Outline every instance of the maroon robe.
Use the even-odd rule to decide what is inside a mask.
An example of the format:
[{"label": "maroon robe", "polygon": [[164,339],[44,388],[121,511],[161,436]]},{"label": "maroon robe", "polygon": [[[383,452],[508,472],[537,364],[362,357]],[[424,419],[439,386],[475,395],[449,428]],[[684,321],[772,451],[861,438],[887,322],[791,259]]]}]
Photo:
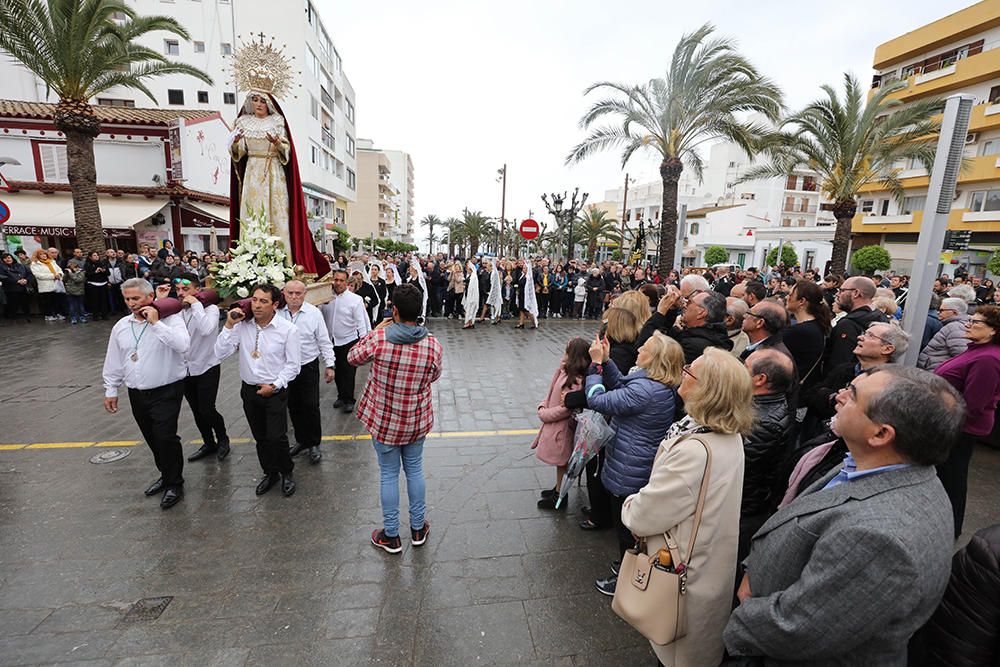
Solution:
[{"label": "maroon robe", "polygon": [[[300,178],[295,148],[286,118],[276,100],[271,96],[271,103],[284,120],[287,139],[289,143],[289,160],[284,167],[289,203],[289,234],[291,247],[285,250],[291,254],[292,264],[304,267],[305,273],[311,273],[321,277],[330,272],[330,265],[314,243],[308,224],[302,184]],[[237,162],[230,160],[231,166],[230,224],[229,229],[230,247],[235,247],[235,243],[239,239],[241,202],[241,185],[246,166],[246,158]],[[243,115],[244,111],[241,107],[239,115]]]}]

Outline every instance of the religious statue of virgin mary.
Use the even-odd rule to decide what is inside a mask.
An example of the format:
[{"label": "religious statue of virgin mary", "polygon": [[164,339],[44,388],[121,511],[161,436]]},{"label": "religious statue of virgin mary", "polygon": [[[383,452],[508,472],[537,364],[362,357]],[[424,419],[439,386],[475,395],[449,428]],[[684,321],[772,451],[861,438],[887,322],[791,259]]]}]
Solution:
[{"label": "religious statue of virgin mary", "polygon": [[317,248],[308,225],[305,203],[295,150],[290,131],[277,99],[290,92],[292,80],[291,64],[285,54],[261,37],[242,46],[234,54],[233,72],[237,88],[247,94],[236,120],[229,149],[232,160],[230,213],[230,241],[233,245],[240,237],[240,220],[264,212],[272,233],[282,240],[288,264],[302,266],[304,273],[322,277],[329,272],[329,264]]}]

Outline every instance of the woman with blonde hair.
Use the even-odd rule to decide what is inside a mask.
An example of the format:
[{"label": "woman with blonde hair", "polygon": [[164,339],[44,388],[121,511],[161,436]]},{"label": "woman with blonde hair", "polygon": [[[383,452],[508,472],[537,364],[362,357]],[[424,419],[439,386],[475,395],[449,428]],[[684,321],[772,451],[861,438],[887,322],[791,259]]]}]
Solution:
[{"label": "woman with blonde hair", "polygon": [[640,330],[647,321],[651,318],[652,311],[648,297],[642,293],[636,290],[630,290],[623,293],[612,302],[612,306],[623,308],[631,312],[636,319]]},{"label": "woman with blonde hair", "polygon": [[641,329],[640,325],[631,311],[618,306],[618,300],[604,313],[604,319],[602,328],[603,334],[608,339],[610,357],[621,371],[628,373],[635,364],[638,352],[637,340]]},{"label": "woman with blonde hair", "polygon": [[[733,569],[737,555],[744,463],[744,450],[741,434],[749,432],[753,425],[752,388],[748,370],[726,350],[709,348],[691,364],[683,367],[684,378],[678,391],[688,415],[673,425],[657,451],[648,483],[624,501],[620,520],[632,534],[645,540],[647,553],[654,554],[667,545],[663,535],[669,531],[687,568],[686,611],[687,634],[669,645],[651,645],[661,664],[677,667],[685,665],[719,665],[723,656],[722,634],[730,614],[733,589]],[[694,553],[689,552],[699,491],[706,473],[709,477]]]},{"label": "woman with blonde hair", "polygon": [[[660,442],[674,421],[679,403],[676,387],[680,384],[684,357],[679,343],[657,331],[639,349],[635,368],[626,376],[610,357],[610,345],[607,338],[596,338],[589,351],[592,361],[585,382],[584,404],[579,402],[579,392],[569,392],[564,400],[567,408],[587,407],[611,418],[610,425],[616,435],[603,449],[605,456],[599,478],[610,497],[610,520],[617,529],[619,557],[635,543],[632,535],[622,523],[622,506],[628,496],[637,492],[647,483]],[[596,581],[597,590],[606,595],[614,595],[620,558],[611,565],[611,577]]]},{"label": "woman with blonde hair", "polygon": [[33,253],[31,262],[29,267],[36,281],[39,305],[39,309],[44,316],[46,321],[56,321],[64,318],[57,311],[56,293],[61,291],[63,271],[55,261],[51,259],[46,251],[42,249],[38,249]]}]

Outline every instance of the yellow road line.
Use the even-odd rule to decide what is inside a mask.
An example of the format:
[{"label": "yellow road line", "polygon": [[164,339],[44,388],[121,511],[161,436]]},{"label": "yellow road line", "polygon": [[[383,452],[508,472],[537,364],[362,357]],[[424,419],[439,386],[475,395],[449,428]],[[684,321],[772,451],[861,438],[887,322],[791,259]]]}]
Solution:
[{"label": "yellow road line", "polygon": [[[116,440],[114,441],[58,442],[48,443],[0,444],[0,451],[9,451],[29,449],[50,449],[104,447],[132,447],[141,445],[143,441],[135,440]],[[441,439],[471,438],[536,435],[538,429],[508,429],[504,430],[433,432],[428,434],[426,438]],[[321,437],[323,441],[370,441],[370,434],[336,434]],[[232,438],[230,442],[234,444],[246,444],[254,442],[251,438]],[[203,440],[190,440],[188,444],[202,444]]]}]

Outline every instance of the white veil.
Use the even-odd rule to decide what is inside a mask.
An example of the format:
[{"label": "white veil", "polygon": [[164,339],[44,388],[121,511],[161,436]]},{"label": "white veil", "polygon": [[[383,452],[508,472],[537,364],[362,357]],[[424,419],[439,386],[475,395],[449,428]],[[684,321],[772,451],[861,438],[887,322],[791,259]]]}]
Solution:
[{"label": "white veil", "polygon": [[422,318],[426,319],[426,310],[428,299],[428,292],[423,269],[415,256],[411,256],[410,263],[410,267],[416,268],[418,277],[418,283],[423,293],[422,314]]},{"label": "white veil", "polygon": [[536,295],[534,290],[533,277],[533,270],[530,259],[525,259],[526,280],[524,298],[524,308],[532,315],[535,325],[537,326],[539,312],[538,308]]},{"label": "white veil", "polygon": [[499,261],[498,258],[491,261],[491,277],[490,290],[486,302],[493,309],[491,315],[495,319],[499,318],[502,308],[502,298],[501,281],[497,265]]},{"label": "white veil", "polygon": [[463,302],[463,307],[465,311],[465,323],[474,323],[478,315],[479,307],[479,288],[478,277],[474,263],[471,259],[467,264],[467,267],[470,272],[469,281],[466,287]]}]

